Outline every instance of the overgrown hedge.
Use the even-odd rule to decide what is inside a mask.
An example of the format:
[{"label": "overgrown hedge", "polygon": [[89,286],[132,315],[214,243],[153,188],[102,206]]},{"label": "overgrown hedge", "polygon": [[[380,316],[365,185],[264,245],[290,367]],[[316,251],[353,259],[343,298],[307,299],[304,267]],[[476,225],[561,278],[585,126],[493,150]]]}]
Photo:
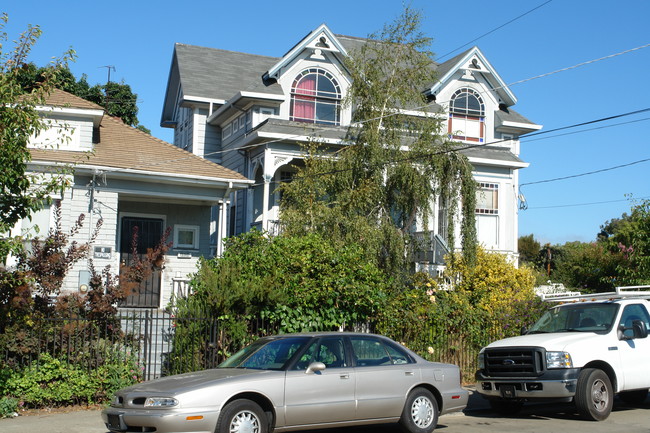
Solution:
[{"label": "overgrown hedge", "polygon": [[[425,274],[390,276],[365,259],[357,245],[336,245],[316,235],[269,237],[254,231],[230,239],[224,257],[203,261],[191,284],[193,294],[186,299],[177,299],[173,308],[178,319],[174,337],[174,352],[170,357],[170,372],[183,372],[190,366],[174,362],[187,358],[188,351],[193,351],[192,362],[197,369],[206,364],[207,355],[223,359],[261,334],[306,331],[341,330],[367,330],[383,334],[403,343],[426,358],[461,365],[465,382],[472,382],[478,350],[493,340],[519,334],[521,328],[534,322],[544,307],[533,293],[534,278],[528,268],[517,269],[505,256],[478,250],[475,264],[470,266],[460,257],[455,258],[442,279],[434,279]],[[211,351],[194,340],[211,332],[209,326],[219,330],[217,335],[212,335]],[[191,317],[214,317],[218,324],[191,320]]]}]

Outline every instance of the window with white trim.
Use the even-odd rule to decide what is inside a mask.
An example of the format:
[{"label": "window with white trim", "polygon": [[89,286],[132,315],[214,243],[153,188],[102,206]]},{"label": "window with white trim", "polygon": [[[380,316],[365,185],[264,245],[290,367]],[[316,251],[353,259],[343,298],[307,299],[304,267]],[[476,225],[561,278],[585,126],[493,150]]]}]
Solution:
[{"label": "window with white trim", "polygon": [[340,112],[341,92],[339,84],[332,74],[320,68],[312,68],[302,71],[295,79],[291,88],[290,120],[304,122],[338,125],[340,121]]},{"label": "window with white trim", "polygon": [[449,110],[448,134],[454,139],[465,141],[481,142],[485,142],[485,107],[482,99],[479,93],[472,89],[464,88],[458,90],[452,95]]},{"label": "window with white trim", "polygon": [[498,184],[481,182],[476,193],[476,208],[475,213],[479,214],[498,215]]},{"label": "window with white trim", "polygon": [[199,226],[189,225],[174,225],[174,247],[181,249],[199,249]]}]

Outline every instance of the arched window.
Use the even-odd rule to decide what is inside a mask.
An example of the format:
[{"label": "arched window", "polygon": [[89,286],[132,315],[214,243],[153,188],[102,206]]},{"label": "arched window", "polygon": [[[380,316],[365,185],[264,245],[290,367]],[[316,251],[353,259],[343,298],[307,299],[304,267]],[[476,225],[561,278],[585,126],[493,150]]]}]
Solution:
[{"label": "arched window", "polygon": [[334,77],[328,72],[319,68],[312,68],[304,71],[299,74],[294,81],[291,90],[291,111],[290,116],[291,120],[303,122],[338,125],[340,120],[340,101],[341,97],[340,86]]},{"label": "arched window", "polygon": [[485,119],[485,107],[479,93],[474,90],[468,88],[464,88],[456,91],[451,97],[448,130],[449,135],[455,139],[467,141],[484,142],[485,136],[485,129],[484,125]]}]

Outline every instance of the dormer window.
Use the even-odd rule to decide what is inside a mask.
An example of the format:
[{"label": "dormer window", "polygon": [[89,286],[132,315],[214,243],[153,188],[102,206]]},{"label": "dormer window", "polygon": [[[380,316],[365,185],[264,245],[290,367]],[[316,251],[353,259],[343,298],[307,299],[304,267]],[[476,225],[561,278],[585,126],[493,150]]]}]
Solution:
[{"label": "dormer window", "polygon": [[485,107],[479,93],[472,89],[464,88],[455,92],[451,98],[449,118],[448,132],[451,137],[458,140],[480,142],[484,142],[485,138]]},{"label": "dormer window", "polygon": [[339,84],[333,76],[328,72],[319,68],[311,68],[300,73],[295,79],[291,88],[291,108],[290,119],[296,121],[302,122],[338,125],[340,121],[340,107],[341,93]]}]

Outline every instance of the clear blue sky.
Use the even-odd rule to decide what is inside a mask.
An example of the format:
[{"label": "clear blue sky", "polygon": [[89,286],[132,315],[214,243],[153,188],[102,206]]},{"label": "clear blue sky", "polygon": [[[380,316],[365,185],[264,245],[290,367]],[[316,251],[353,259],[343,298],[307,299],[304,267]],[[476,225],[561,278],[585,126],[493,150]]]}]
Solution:
[{"label": "clear blue sky", "polygon": [[[138,95],[139,119],[157,137],[171,142],[171,130],[158,127],[173,49],[176,42],[279,57],[321,23],[326,23],[335,33],[365,37],[396,17],[402,9],[402,0],[331,0],[327,2],[281,1],[129,1],[117,0],[104,2],[68,0],[64,2],[20,1],[3,2],[0,11],[8,12],[10,21],[6,29],[11,41],[30,24],[40,25],[44,33],[31,55],[31,60],[42,66],[72,46],[79,58],[70,68],[78,78],[85,72],[91,85],[107,80],[106,64],[116,67],[110,79],[127,82]],[[546,2],[542,0],[467,0],[463,1],[415,0],[411,4],[424,13],[424,32],[434,39],[432,49],[443,61],[460,52],[441,57],[486,33],[492,32],[466,47],[477,44],[506,83],[513,83],[649,44],[650,0],[630,0],[622,4],[601,0],[554,0],[504,27],[496,28]],[[650,68],[650,47],[510,86],[519,101],[514,109],[548,130],[649,108],[650,90],[644,81]],[[650,197],[650,161],[597,174],[521,187],[529,208],[520,212],[520,235],[533,234],[542,242],[593,241],[602,223],[631,209],[626,194],[637,198]],[[522,184],[587,173],[650,158],[650,111],[561,133],[585,131],[571,135],[547,134],[523,140],[521,157],[531,165],[520,172]]]}]

